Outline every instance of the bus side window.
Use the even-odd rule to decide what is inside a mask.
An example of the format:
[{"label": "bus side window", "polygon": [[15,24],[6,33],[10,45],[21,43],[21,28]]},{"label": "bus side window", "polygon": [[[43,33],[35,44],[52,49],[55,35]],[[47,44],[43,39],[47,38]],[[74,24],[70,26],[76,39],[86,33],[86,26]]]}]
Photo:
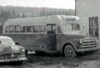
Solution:
[{"label": "bus side window", "polygon": [[38,25],[34,25],[33,28],[33,32],[39,32],[39,26]]},{"label": "bus side window", "polygon": [[15,30],[14,25],[10,25],[9,28],[9,32],[14,32]]},{"label": "bus side window", "polygon": [[33,30],[32,31],[32,26],[26,26],[26,31],[28,32],[32,32]]},{"label": "bus side window", "polygon": [[47,31],[52,31],[52,30],[51,26],[47,26]]},{"label": "bus side window", "polygon": [[48,24],[47,27],[47,31],[56,31],[56,24]]},{"label": "bus side window", "polygon": [[15,32],[20,32],[21,28],[19,25],[15,25]]},{"label": "bus side window", "polygon": [[53,25],[53,31],[56,31],[56,25]]},{"label": "bus side window", "polygon": [[25,26],[21,26],[21,32],[25,32],[26,31]]},{"label": "bus side window", "polygon": [[46,26],[44,25],[40,25],[39,28],[40,32],[46,32]]},{"label": "bus side window", "polygon": [[6,26],[5,31],[6,32],[8,33],[9,31],[9,26]]}]

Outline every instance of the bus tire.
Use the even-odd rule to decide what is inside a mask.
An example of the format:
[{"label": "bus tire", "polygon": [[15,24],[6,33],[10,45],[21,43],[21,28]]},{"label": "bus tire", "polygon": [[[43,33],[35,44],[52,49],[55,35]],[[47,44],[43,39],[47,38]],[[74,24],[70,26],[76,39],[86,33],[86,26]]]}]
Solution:
[{"label": "bus tire", "polygon": [[76,55],[76,53],[74,49],[71,45],[66,45],[64,48],[64,56],[67,57],[75,57]]}]

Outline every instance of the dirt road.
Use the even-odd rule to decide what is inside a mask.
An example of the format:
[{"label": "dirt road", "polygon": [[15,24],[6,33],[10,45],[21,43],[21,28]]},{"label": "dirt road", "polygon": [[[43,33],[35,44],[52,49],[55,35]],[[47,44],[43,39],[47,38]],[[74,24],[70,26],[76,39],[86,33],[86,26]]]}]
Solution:
[{"label": "dirt road", "polygon": [[23,62],[23,64],[18,64],[12,65],[12,63],[10,64],[0,64],[0,68],[100,68],[100,51],[98,51],[93,54],[88,54],[80,56],[73,58],[67,58],[63,56],[59,55],[38,55],[32,54],[34,55],[28,55],[28,59],[30,60]]}]

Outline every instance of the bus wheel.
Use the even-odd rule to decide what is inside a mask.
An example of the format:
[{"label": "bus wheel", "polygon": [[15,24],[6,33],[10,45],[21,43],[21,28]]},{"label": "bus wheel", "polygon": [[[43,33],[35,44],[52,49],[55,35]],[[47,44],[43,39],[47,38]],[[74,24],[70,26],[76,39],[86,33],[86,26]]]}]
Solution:
[{"label": "bus wheel", "polygon": [[66,45],[64,49],[64,55],[67,57],[75,57],[76,56],[76,52],[75,51],[71,45]]}]

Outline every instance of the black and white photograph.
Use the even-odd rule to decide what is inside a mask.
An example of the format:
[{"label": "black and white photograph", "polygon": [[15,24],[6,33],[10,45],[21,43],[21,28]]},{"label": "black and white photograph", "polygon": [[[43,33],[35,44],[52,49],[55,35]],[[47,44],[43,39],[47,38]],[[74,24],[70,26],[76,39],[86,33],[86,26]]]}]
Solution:
[{"label": "black and white photograph", "polygon": [[0,0],[0,68],[100,68],[100,15],[100,0]]}]

